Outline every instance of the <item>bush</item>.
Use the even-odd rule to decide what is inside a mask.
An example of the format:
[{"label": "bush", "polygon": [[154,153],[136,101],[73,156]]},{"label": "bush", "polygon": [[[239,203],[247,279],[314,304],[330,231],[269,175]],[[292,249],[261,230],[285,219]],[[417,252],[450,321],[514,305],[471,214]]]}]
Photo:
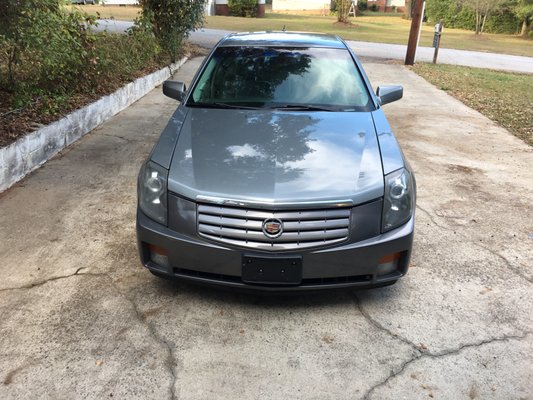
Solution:
[{"label": "bush", "polygon": [[87,61],[87,48],[91,45],[92,38],[87,29],[95,19],[77,11],[69,12],[62,8],[57,0],[6,0],[0,9],[0,46],[7,48],[8,58],[7,64],[0,71],[0,79],[2,86],[10,91],[28,92],[38,87],[42,90],[54,92],[65,92],[78,79],[77,75]]},{"label": "bush", "polygon": [[426,4],[426,13],[429,22],[436,23],[441,19],[444,23],[444,27],[467,29],[471,30],[475,29],[475,16],[472,11],[461,7],[459,3],[455,0],[429,0]]},{"label": "bush", "polygon": [[379,11],[379,8],[377,4],[373,3],[370,7],[370,11],[376,12]]},{"label": "bush", "polygon": [[110,34],[93,34],[89,28],[94,22],[94,18],[82,13],[59,6],[59,0],[8,0],[0,3],[0,96],[4,96],[4,106],[20,109],[30,106],[38,115],[53,115],[62,111],[73,96],[82,94],[86,95],[108,93],[148,68],[152,70],[160,64],[159,55],[160,49],[153,34],[141,29],[133,31],[128,35]]},{"label": "bush", "polygon": [[368,4],[367,0],[359,0],[357,3],[358,10],[361,11],[366,11],[368,8]]},{"label": "bush", "polygon": [[136,26],[140,29],[146,29],[152,32],[158,41],[160,46],[167,54],[171,62],[176,62],[180,47],[184,38],[188,36],[189,32],[201,27],[204,21],[204,12],[205,0],[140,0],[139,3],[142,6],[141,17],[136,20]]},{"label": "bush", "polygon": [[257,0],[228,0],[228,5],[230,12],[232,16],[247,17],[256,17],[258,9]]},{"label": "bush", "polygon": [[521,29],[521,21],[517,19],[515,15],[511,11],[507,9],[503,9],[494,14],[489,16],[485,24],[484,31],[491,33],[513,33],[511,34],[519,33]]},{"label": "bush", "polygon": [[85,80],[86,90],[94,90],[98,91],[109,82],[126,81],[136,74],[152,64],[162,62],[158,57],[161,51],[159,46],[153,35],[141,30],[133,30],[127,35],[108,33],[102,33],[95,36],[93,43],[88,52],[89,56],[89,61],[86,67]]},{"label": "bush", "polygon": [[[458,1],[454,0],[429,0],[426,4],[426,12],[429,22],[435,23],[442,19],[445,26],[451,28],[458,28],[462,29],[475,30],[475,15],[472,10],[462,7]],[[520,21],[507,9],[501,9],[498,13],[488,16],[485,24],[484,31],[491,33],[517,33],[520,28]]]}]

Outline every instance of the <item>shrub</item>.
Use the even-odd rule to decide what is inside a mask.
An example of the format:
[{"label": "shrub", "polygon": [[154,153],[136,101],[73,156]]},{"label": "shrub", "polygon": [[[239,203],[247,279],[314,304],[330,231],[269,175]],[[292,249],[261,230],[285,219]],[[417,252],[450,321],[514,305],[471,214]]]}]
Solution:
[{"label": "shrub", "polygon": [[4,100],[4,105],[16,109],[24,109],[31,108],[35,119],[47,115],[54,115],[68,108],[73,96],[81,94],[88,95],[108,93],[144,71],[151,70],[160,65],[159,54],[161,50],[153,34],[143,29],[133,30],[129,35],[115,34],[95,34],[89,29],[95,19],[77,11],[72,11],[59,5],[59,0],[1,0],[0,5],[0,95]]},{"label": "shrub", "polygon": [[230,10],[231,15],[235,16],[244,17],[256,17],[258,9],[257,0],[228,0],[228,6]]},{"label": "shrub", "polygon": [[58,0],[6,0],[0,8],[0,34],[1,46],[7,48],[8,58],[7,65],[0,70],[2,86],[10,91],[28,92],[38,87],[42,90],[54,92],[65,92],[77,80],[77,76],[87,59],[87,50],[92,39],[87,29],[95,19],[77,11],[69,12],[59,6]]},{"label": "shrub", "polygon": [[[426,12],[429,22],[434,23],[442,19],[445,26],[451,28],[458,28],[471,30],[475,30],[475,15],[473,11],[464,7],[456,0],[429,0],[426,4]],[[488,16],[485,24],[484,31],[494,33],[517,33],[520,28],[520,22],[512,12],[506,8],[502,8],[497,13]]]},{"label": "shrub", "polygon": [[379,11],[379,8],[377,4],[375,3],[373,3],[370,7],[370,11],[376,12]]},{"label": "shrub", "polygon": [[205,0],[140,0],[139,2],[142,8],[141,15],[136,21],[137,27],[151,30],[158,41],[160,46],[167,54],[171,62],[175,62],[183,39],[187,37],[190,31],[200,28],[203,24],[204,20],[204,12]]},{"label": "shrub", "polygon": [[367,0],[359,0],[357,3],[358,10],[361,11],[366,11],[368,8],[368,4]]}]

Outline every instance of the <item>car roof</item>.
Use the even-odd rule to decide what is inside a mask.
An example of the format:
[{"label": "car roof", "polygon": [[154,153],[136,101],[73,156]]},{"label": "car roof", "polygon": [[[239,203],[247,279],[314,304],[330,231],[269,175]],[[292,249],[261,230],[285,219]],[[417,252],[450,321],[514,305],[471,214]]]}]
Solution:
[{"label": "car roof", "polygon": [[347,48],[339,37],[330,35],[315,33],[290,32],[280,31],[268,31],[266,32],[259,32],[239,33],[231,34],[222,39],[219,45],[224,47],[235,46],[265,46],[274,47],[278,46],[289,47],[316,47],[339,48]]}]

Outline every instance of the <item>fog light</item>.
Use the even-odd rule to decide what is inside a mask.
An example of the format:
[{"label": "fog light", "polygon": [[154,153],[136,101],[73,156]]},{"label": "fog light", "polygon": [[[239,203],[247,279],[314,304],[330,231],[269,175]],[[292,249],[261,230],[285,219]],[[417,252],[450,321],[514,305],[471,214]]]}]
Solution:
[{"label": "fog light", "polygon": [[397,270],[398,265],[401,257],[401,253],[397,252],[399,253],[394,253],[380,258],[378,262],[377,271],[377,275],[380,276],[389,274]]},{"label": "fog light", "polygon": [[168,257],[168,251],[165,249],[154,245],[148,244],[148,248],[150,252],[150,260],[154,263],[158,265],[163,267],[167,267],[169,266]]}]

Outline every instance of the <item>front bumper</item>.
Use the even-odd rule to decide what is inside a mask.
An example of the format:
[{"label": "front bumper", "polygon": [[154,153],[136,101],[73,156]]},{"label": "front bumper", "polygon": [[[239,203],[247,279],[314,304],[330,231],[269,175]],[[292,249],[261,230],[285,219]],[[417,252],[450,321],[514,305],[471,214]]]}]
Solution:
[{"label": "front bumper", "polygon": [[[268,253],[231,247],[210,242],[198,236],[182,235],[153,221],[139,210],[137,214],[137,237],[140,256],[143,265],[158,275],[163,275],[193,282],[261,291],[294,291],[356,287],[378,287],[392,283],[407,273],[414,234],[414,216],[404,225],[392,231],[359,242],[338,245],[330,248],[305,251],[298,253]],[[242,260],[244,255],[279,257],[302,256],[302,282],[293,286],[279,285],[249,284],[242,281]],[[380,259],[387,255],[401,253],[395,270],[385,275],[378,275],[377,268]],[[150,246],[154,246],[165,251],[168,258],[168,266],[159,265],[151,257]]]}]

